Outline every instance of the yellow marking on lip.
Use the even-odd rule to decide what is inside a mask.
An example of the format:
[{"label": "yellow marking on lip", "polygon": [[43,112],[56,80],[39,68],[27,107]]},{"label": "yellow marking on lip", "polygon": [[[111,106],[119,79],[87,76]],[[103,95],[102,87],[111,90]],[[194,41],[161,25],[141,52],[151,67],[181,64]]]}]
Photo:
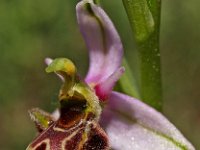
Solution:
[{"label": "yellow marking on lip", "polygon": [[80,121],[77,125],[67,130],[60,128],[54,126],[53,129],[54,131],[65,132],[69,132],[74,129],[80,126],[83,122],[84,121]]},{"label": "yellow marking on lip", "polygon": [[45,143],[46,145],[46,149],[44,150],[50,150],[50,140],[48,139],[46,139],[44,140],[39,143],[34,147],[30,147],[32,146],[30,145],[25,149],[28,150],[35,150],[41,145]]},{"label": "yellow marking on lip", "polygon": [[63,150],[65,149],[65,145],[67,141],[68,141],[76,135],[82,128],[79,129],[74,132],[69,136],[63,140],[61,146]]}]

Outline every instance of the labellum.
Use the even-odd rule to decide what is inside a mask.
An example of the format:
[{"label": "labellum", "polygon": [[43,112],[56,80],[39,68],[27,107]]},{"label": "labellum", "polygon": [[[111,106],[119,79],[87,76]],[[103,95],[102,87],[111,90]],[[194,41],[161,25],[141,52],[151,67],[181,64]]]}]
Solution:
[{"label": "labellum", "polygon": [[59,112],[60,116],[57,118],[53,115],[47,113],[37,108],[31,110],[30,113],[31,117],[34,121],[39,132],[37,136],[33,141],[28,147],[27,150],[93,150],[91,149],[100,150],[109,150],[109,144],[107,136],[104,130],[100,126],[98,122],[101,112],[101,107],[98,99],[94,92],[87,84],[80,80],[76,73],[76,69],[74,65],[70,60],[64,58],[60,58],[54,60],[46,69],[47,72],[54,72],[60,75],[64,78],[64,83],[60,91],[59,98],[60,105]]}]

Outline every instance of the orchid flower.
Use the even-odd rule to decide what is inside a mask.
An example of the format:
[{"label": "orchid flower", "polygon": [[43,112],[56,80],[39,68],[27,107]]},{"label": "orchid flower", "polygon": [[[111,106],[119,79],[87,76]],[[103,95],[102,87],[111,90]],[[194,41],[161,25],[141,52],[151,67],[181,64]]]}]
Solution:
[{"label": "orchid flower", "polygon": [[119,150],[194,150],[194,148],[173,124],[168,121],[162,114],[141,101],[127,95],[112,90],[115,84],[125,70],[121,65],[123,53],[123,47],[119,36],[113,24],[103,9],[92,0],[83,0],[78,3],[76,8],[77,12],[77,18],[80,29],[89,50],[90,63],[88,72],[84,81],[77,75],[77,71],[75,66],[69,59],[61,58],[53,60],[47,58],[45,62],[49,65],[46,70],[48,72],[54,72],[59,75],[64,82],[59,94],[59,99],[61,106],[58,111],[51,114],[45,112],[39,109],[31,109],[30,114],[38,129],[39,133],[32,143],[28,146],[27,150],[70,150],[87,149],[106,150],[110,149]]}]

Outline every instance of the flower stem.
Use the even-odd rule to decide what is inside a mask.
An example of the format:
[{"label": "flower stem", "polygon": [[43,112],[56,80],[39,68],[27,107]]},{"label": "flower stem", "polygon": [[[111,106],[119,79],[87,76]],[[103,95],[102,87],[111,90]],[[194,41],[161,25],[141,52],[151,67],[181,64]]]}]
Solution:
[{"label": "flower stem", "polygon": [[127,13],[131,26],[133,30],[139,54],[140,68],[140,88],[142,99],[145,102],[150,105],[159,110],[161,110],[162,96],[161,78],[160,61],[159,40],[160,18],[160,9],[161,4],[160,0],[123,0],[123,3]]}]

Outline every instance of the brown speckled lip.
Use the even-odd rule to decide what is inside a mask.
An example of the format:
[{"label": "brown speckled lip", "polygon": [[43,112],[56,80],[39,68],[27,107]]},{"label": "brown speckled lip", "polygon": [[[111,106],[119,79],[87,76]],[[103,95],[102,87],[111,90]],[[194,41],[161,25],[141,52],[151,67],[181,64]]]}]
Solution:
[{"label": "brown speckled lip", "polygon": [[83,150],[109,150],[108,140],[107,136],[105,132],[99,125],[100,124],[93,124],[92,127],[91,132],[89,134],[88,139],[85,143],[83,147]]},{"label": "brown speckled lip", "polygon": [[[103,130],[95,119],[95,115],[91,112],[86,112],[85,110],[86,108],[85,101],[78,101],[74,100],[61,105],[60,112],[61,114],[59,119],[51,124],[48,128],[40,133],[39,134],[31,144],[30,147],[34,148],[34,150],[46,150],[48,146],[49,148],[50,146],[50,150],[108,150],[109,148],[109,144],[107,136],[104,130]],[[49,141],[50,142],[45,142],[45,141]]]}]

